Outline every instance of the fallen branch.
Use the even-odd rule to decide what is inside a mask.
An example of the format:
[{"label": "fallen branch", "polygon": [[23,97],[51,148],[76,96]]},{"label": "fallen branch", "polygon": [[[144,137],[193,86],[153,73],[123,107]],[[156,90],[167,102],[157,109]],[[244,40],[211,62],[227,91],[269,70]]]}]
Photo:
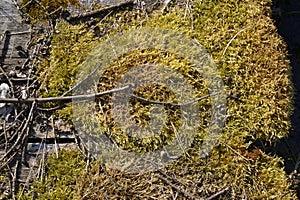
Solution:
[{"label": "fallen branch", "polygon": [[[26,138],[29,132],[30,128],[29,129],[29,124],[33,116],[33,111],[35,106],[35,102],[33,102],[27,118],[25,123],[18,137],[12,146],[0,159],[0,163],[6,158],[15,150],[15,153],[7,160],[10,160],[16,155],[17,151],[20,147],[17,147],[18,144],[23,142]],[[0,170],[1,169],[7,164],[2,164],[4,165],[0,166]],[[6,163],[10,162],[8,161],[4,162]],[[26,128],[27,130],[25,134],[25,132]]]},{"label": "fallen branch", "polygon": [[182,186],[186,186],[184,184],[177,179],[173,177],[170,176],[160,169],[158,169],[158,172],[162,174],[164,176],[168,178],[173,180],[175,182],[182,185]]},{"label": "fallen branch", "polygon": [[185,196],[191,199],[197,199],[195,200],[199,199],[197,198],[191,194],[179,188],[175,185],[165,178],[161,176],[157,175],[158,178],[162,180],[169,185],[174,189],[181,193]]},{"label": "fallen branch", "polygon": [[0,103],[30,103],[34,102],[39,103],[49,102],[62,101],[67,101],[78,100],[78,101],[82,100],[86,100],[93,99],[96,97],[105,96],[103,95],[111,94],[122,91],[128,89],[129,89],[130,86],[127,86],[117,89],[110,90],[100,93],[84,95],[70,96],[55,97],[37,98],[20,99],[16,98],[0,98]]},{"label": "fallen branch", "polygon": [[184,103],[177,103],[165,102],[150,100],[144,98],[133,94],[131,96],[139,100],[150,103],[161,105],[179,106],[184,106],[189,105],[206,98],[220,94],[220,92],[216,92],[218,93],[210,94],[206,95],[195,99]]},{"label": "fallen branch", "polygon": [[205,199],[208,200],[212,200],[218,197],[222,194],[226,192],[229,188],[227,186],[226,188],[216,193],[208,198]]},{"label": "fallen branch", "polygon": [[[100,97],[109,94],[111,94],[123,91],[127,89],[130,89],[131,86],[126,86],[121,88],[109,90],[104,92],[93,94],[82,95],[70,96],[50,97],[42,98],[30,98],[26,99],[10,98],[0,98],[0,103],[30,103],[34,102],[39,103],[51,102],[60,101],[64,101],[66,102],[74,100],[79,101],[93,100],[96,97]],[[162,105],[179,106],[184,106],[189,105],[206,98],[220,94],[220,92],[216,92],[218,93],[210,94],[206,95],[187,102],[181,103],[176,103],[157,101],[151,100],[132,94],[129,95],[132,96],[132,97],[142,101],[154,104]],[[43,110],[43,108],[40,109]]]},{"label": "fallen branch", "polygon": [[6,34],[9,35],[11,36],[14,35],[20,35],[32,33],[31,29],[30,31],[14,32],[10,32]]},{"label": "fallen branch", "polygon": [[134,1],[132,0],[128,0],[130,1],[123,2],[119,4],[103,8],[83,14],[79,14],[74,16],[67,17],[66,20],[70,23],[80,22],[90,18],[93,17],[99,17],[107,15],[110,12],[115,10],[119,10],[124,9],[128,7],[133,7],[134,5]]},{"label": "fallen branch", "polygon": [[12,191],[13,199],[16,199],[15,195],[17,190],[17,179],[19,166],[19,162],[17,159],[15,166],[14,173],[13,171],[12,184]]}]

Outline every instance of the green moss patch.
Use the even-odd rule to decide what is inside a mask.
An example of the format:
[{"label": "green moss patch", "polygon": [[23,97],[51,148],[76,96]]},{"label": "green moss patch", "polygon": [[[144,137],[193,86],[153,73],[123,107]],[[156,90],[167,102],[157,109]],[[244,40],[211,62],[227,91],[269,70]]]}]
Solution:
[{"label": "green moss patch", "polygon": [[64,8],[65,10],[68,6],[81,7],[80,1],[76,0],[40,0],[36,1],[26,0],[22,0],[19,4],[20,7],[22,12],[26,13],[27,15],[33,23],[38,23],[42,22],[45,23],[47,19],[48,20],[53,20],[59,18]]},{"label": "green moss patch", "polygon": [[36,180],[31,186],[28,193],[22,194],[21,195],[22,191],[20,191],[18,197],[21,199],[68,199],[76,194],[76,185],[79,180],[80,176],[84,173],[85,162],[84,161],[84,156],[81,155],[79,151],[73,150],[74,151],[60,150],[60,155],[57,159],[55,156],[49,158],[47,164],[47,176],[41,178]]}]

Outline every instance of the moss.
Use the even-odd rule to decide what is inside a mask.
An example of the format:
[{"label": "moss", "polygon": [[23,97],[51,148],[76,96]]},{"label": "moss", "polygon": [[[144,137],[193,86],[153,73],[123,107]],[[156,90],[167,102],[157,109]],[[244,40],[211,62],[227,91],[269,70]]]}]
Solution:
[{"label": "moss", "polygon": [[[199,159],[199,148],[203,141],[199,132],[187,155],[182,157],[177,161],[166,166],[163,170],[180,180],[183,184],[182,188],[188,191],[197,197],[207,197],[217,192],[222,188],[230,188],[221,198],[226,199],[295,199],[295,194],[290,191],[282,165],[282,159],[267,155],[259,150],[249,148],[250,144],[257,139],[272,141],[287,135],[290,125],[289,117],[291,110],[292,84],[290,80],[290,71],[285,44],[279,36],[270,17],[270,0],[259,1],[211,0],[202,0],[194,3],[189,11],[175,6],[166,14],[157,13],[147,17],[138,11],[119,13],[109,16],[95,26],[99,27],[100,33],[93,32],[85,25],[70,25],[63,21],[58,23],[53,38],[50,57],[48,62],[40,67],[41,80],[44,80],[42,94],[46,96],[58,96],[69,90],[74,84],[79,64],[85,60],[89,52],[100,42],[117,32],[141,26],[166,28],[187,34],[199,42],[209,51],[222,75],[228,95],[226,125],[223,129],[223,135],[217,140],[218,144],[206,159]],[[151,197],[161,199],[172,198],[176,191],[160,178],[160,173],[132,174],[106,169],[109,173],[101,172],[101,165],[94,163],[90,173],[82,175],[75,185],[72,170],[66,179],[71,182],[73,189],[67,193],[76,198],[97,199],[103,199],[107,197],[114,199],[138,199]],[[181,66],[182,73],[188,75],[189,63],[169,52],[163,53],[147,49],[125,55],[111,64],[105,74],[108,81],[103,78],[97,87],[99,91],[111,89],[120,74],[132,67],[140,64],[152,62],[157,63],[166,63],[174,67]],[[114,127],[112,122],[104,120],[103,116],[97,115],[104,132],[108,129],[113,130],[110,134],[119,145],[126,149],[139,145]],[[146,110],[140,113],[132,111],[139,123],[145,123],[144,118],[149,106],[132,103],[139,110]],[[141,90],[136,94],[156,100],[161,100],[148,90]],[[66,187],[67,182],[61,182],[60,187],[43,184],[45,194],[49,186],[55,193],[55,187],[57,192]],[[68,171],[61,172],[55,167],[49,171],[47,176],[59,177]],[[142,146],[142,151],[155,149],[157,144],[146,141]],[[206,85],[199,84],[196,88],[206,95]],[[170,94],[165,100],[174,100]],[[192,76],[194,83],[200,81]],[[41,182],[32,188],[40,187]],[[200,123],[206,124],[206,119]],[[183,194],[177,194],[183,199]],[[82,166],[76,170],[83,170]],[[171,132],[165,135],[172,136]],[[111,111],[109,106],[106,111]],[[209,114],[204,116],[209,119]],[[68,161],[63,163],[68,166]]]},{"label": "moss", "polygon": [[[98,92],[102,92],[116,88],[116,84],[123,74],[125,74],[133,68],[140,65],[146,65],[159,64],[165,67],[181,72],[186,79],[193,87],[195,89],[194,94],[197,97],[208,94],[208,90],[203,79],[197,71],[192,68],[187,61],[169,52],[164,52],[156,50],[143,50],[133,52],[120,58],[111,65],[111,67],[107,68],[99,80],[98,87]],[[174,139],[174,128],[179,129],[181,122],[180,120],[181,112],[176,106],[164,106],[165,111],[166,109],[168,119],[160,134],[156,134],[152,137],[146,137],[145,132],[140,133],[140,138],[138,135],[137,130],[132,136],[121,130],[122,129],[127,129],[123,127],[120,129],[116,124],[111,111],[112,107],[111,103],[107,106],[100,109],[98,105],[104,102],[111,102],[111,96],[112,95],[107,95],[96,101],[96,109],[98,122],[102,128],[101,131],[107,134],[117,143],[119,147],[128,150],[139,152],[147,152],[159,149],[164,145],[168,143]],[[133,94],[154,101],[180,103],[174,93],[175,90],[171,91],[167,88],[159,85],[152,84],[148,84],[136,90]],[[132,99],[130,102],[132,109],[130,113],[134,122],[139,126],[149,125],[149,115],[152,105],[146,102],[142,102]],[[209,111],[211,107],[211,103],[209,99],[199,102],[201,120],[199,123],[202,129],[206,129],[211,116]],[[151,71],[147,71],[144,69],[143,73],[151,73]],[[199,130],[198,136],[201,135]]]},{"label": "moss", "polygon": [[[4,169],[1,169],[0,172],[1,172],[0,179],[0,199],[6,199],[11,198],[11,194],[8,193],[9,190],[8,190],[10,182],[9,177],[8,179],[9,175],[8,170]],[[0,164],[1,165],[2,165],[1,161]]]},{"label": "moss", "polygon": [[[216,193],[222,188],[229,187],[231,192],[227,193],[222,199],[239,199],[243,198],[266,199],[293,199],[294,197],[287,189],[289,185],[287,183],[285,173],[280,167],[281,159],[269,157],[260,151],[248,152],[244,150],[238,150],[234,152],[225,145],[221,155],[215,149],[213,153],[207,160],[200,159],[196,156],[188,159],[182,158],[174,163],[167,166],[162,170],[171,175],[179,181],[185,187],[181,188],[196,196],[203,197],[211,196]],[[118,199],[131,198],[129,199],[153,198],[166,199],[171,198],[174,191],[166,183],[162,178],[162,174],[158,172],[135,174],[129,174],[112,169],[107,168],[99,162],[92,161],[90,165],[89,172],[85,172],[85,166],[84,157],[77,151],[67,151],[63,150],[58,159],[54,156],[49,157],[48,171],[43,181],[36,181],[29,192],[22,196],[23,200],[32,197],[36,199],[64,199],[68,198],[81,199],[101,199],[108,197],[114,199]]]},{"label": "moss", "polygon": [[85,165],[84,156],[81,155],[79,151],[73,150],[74,151],[61,150],[58,159],[54,155],[49,157],[47,164],[47,176],[43,177],[42,179],[38,179],[32,184],[30,190],[24,195],[18,197],[21,199],[68,199],[73,196],[76,192],[76,185],[79,180],[80,176],[84,173],[84,169]]},{"label": "moss", "polygon": [[84,61],[85,58],[95,45],[94,44],[95,39],[92,31],[87,30],[84,25],[71,25],[64,21],[62,21],[56,24],[56,32],[52,36],[50,55],[49,61],[45,60],[38,68],[40,75],[40,79],[42,83],[41,92],[44,96],[59,96],[71,88],[75,81],[75,76],[77,72],[79,64]]},{"label": "moss", "polygon": [[26,13],[28,17],[29,16],[32,23],[44,23],[48,20],[54,20],[60,17],[60,15],[63,9],[65,9],[69,6],[77,7],[81,7],[80,1],[76,0],[40,0],[36,1],[26,0],[22,0],[18,5],[22,8],[22,12]]}]

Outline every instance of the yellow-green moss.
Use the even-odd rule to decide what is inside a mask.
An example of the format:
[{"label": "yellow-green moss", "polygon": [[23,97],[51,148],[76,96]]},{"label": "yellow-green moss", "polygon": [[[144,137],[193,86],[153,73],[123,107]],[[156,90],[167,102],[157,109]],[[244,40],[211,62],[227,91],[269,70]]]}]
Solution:
[{"label": "yellow-green moss", "polygon": [[[206,159],[199,159],[199,147],[201,140],[190,149],[188,158],[184,156],[174,163],[166,166],[163,170],[173,175],[183,183],[185,189],[197,197],[207,197],[217,192],[222,188],[229,188],[228,192],[224,194],[222,198],[239,199],[294,199],[295,195],[289,191],[289,185],[282,167],[282,159],[271,157],[256,149],[246,149],[251,142],[260,139],[271,141],[286,136],[290,127],[289,116],[291,109],[292,86],[289,75],[289,66],[285,45],[277,33],[272,21],[269,16],[271,1],[227,0],[202,0],[194,3],[191,9],[172,8],[170,12],[164,14],[158,13],[148,17],[136,11],[121,13],[110,16],[97,25],[104,36],[99,39],[94,37],[93,33],[84,25],[70,25],[65,22],[58,23],[53,38],[49,62],[40,67],[41,79],[45,81],[43,95],[57,96],[62,94],[71,88],[79,65],[98,42],[106,39],[105,35],[109,35],[113,33],[138,26],[146,26],[172,29],[186,34],[197,40],[209,51],[222,75],[227,93],[236,95],[239,99],[228,97],[226,125],[223,129],[222,137],[218,141],[218,148],[214,149]],[[74,186],[70,194],[79,199],[83,196],[87,199],[102,199],[106,197],[118,199],[126,198],[137,199],[153,197],[160,199],[172,198],[174,190],[162,180],[151,174],[130,175],[112,170],[110,176],[102,172],[92,170],[90,174],[85,174]],[[122,57],[110,67],[113,82],[113,72],[126,72],[126,66],[135,65],[144,60],[142,51]],[[180,59],[175,57],[158,59],[154,58],[155,62],[181,63]],[[102,90],[111,89],[111,83],[102,82]],[[59,177],[55,170],[49,172],[47,177]],[[91,169],[100,169],[99,165],[95,164]],[[83,175],[79,171],[84,169],[78,167],[78,174]],[[146,53],[153,55],[153,51],[146,51]],[[116,183],[120,185],[123,190],[119,190]],[[163,57],[171,54],[158,54]],[[45,192],[49,186],[44,184]],[[126,142],[125,148],[132,143]],[[110,124],[104,124],[98,117],[103,126]],[[118,135],[117,129],[113,134]],[[69,176],[68,180],[74,180]],[[188,67],[187,62],[184,67]]]},{"label": "yellow-green moss", "polygon": [[41,179],[37,179],[30,187],[29,191],[23,195],[21,189],[19,192],[18,198],[23,199],[69,199],[76,193],[77,187],[76,185],[79,180],[81,175],[84,174],[84,169],[85,165],[84,156],[81,155],[79,151],[73,150],[74,151],[61,150],[59,157],[53,156],[49,157],[47,164],[47,175]]},{"label": "yellow-green moss", "polygon": [[46,22],[46,20],[53,20],[59,17],[61,13],[62,10],[67,8],[69,6],[78,7],[82,6],[78,0],[39,0],[35,1],[29,0],[22,0],[19,4],[19,5],[22,9],[21,10],[29,16],[32,23],[35,23]]},{"label": "yellow-green moss", "polygon": [[[5,195],[5,189],[6,191],[9,187],[9,181],[10,181],[8,177],[9,177],[7,170],[1,169],[0,182],[1,187],[0,188],[0,199],[5,199],[10,197],[8,196],[12,195],[7,193]],[[0,161],[0,165],[2,164]]]}]

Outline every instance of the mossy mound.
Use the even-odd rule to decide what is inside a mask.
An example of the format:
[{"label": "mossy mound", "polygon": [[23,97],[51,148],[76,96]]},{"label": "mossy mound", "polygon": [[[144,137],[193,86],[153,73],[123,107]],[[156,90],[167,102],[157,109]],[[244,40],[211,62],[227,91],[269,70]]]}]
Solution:
[{"label": "mossy mound", "polygon": [[38,22],[46,23],[48,19],[49,20],[51,21],[56,19],[60,17],[63,10],[67,8],[68,6],[72,6],[81,7],[80,1],[76,0],[66,0],[68,1],[62,0],[44,0],[36,1],[26,0],[22,0],[19,4],[20,7],[22,12],[26,13],[27,16],[32,23],[40,23]]},{"label": "mossy mound", "polygon": [[[197,198],[208,197],[225,188],[229,188],[220,195],[220,199],[295,199],[294,193],[289,190],[289,184],[282,167],[282,159],[267,155],[259,149],[252,148],[251,144],[258,139],[272,141],[286,136],[290,127],[289,115],[291,111],[292,84],[289,78],[290,69],[285,45],[277,33],[270,16],[270,0],[258,1],[248,1],[220,0],[216,1],[204,0],[195,2],[185,9],[174,6],[167,14],[158,13],[148,16],[140,11],[129,11],[109,16],[94,24],[92,28],[89,24],[71,25],[63,21],[58,23],[53,38],[49,62],[44,62],[40,68],[43,85],[42,94],[48,96],[61,95],[73,87],[75,83],[75,76],[82,62],[87,58],[89,52],[100,42],[110,37],[117,32],[128,30],[143,26],[148,27],[156,27],[174,30],[188,35],[196,40],[207,49],[212,56],[223,78],[228,95],[226,120],[222,135],[218,140],[215,147],[206,159],[200,159],[199,154],[202,136],[200,130],[193,144],[186,154],[176,161],[165,166],[162,170],[168,177],[159,172],[139,174],[130,174],[110,169],[102,168],[100,162],[92,162],[90,173],[84,173],[82,165],[76,167],[77,179],[72,171],[70,177],[68,171],[63,172],[70,183],[61,182],[60,186],[46,184],[40,181],[33,185],[32,191],[43,199],[43,193],[49,194],[50,189],[54,196],[67,184],[72,185],[72,192],[68,193],[74,198],[95,199],[141,199],[145,198],[170,199],[176,197],[184,199],[191,195]],[[106,74],[110,81],[101,81],[98,86],[99,91],[104,91],[112,88],[114,81],[118,79],[116,75],[124,73],[128,67],[146,63],[167,63],[174,66],[183,65],[183,69],[189,69],[189,63],[169,53],[163,53],[147,49],[127,55],[113,62]],[[125,149],[137,145],[137,141],[131,141],[116,129],[109,133],[115,141]],[[60,170],[51,170],[50,164],[46,183],[56,180],[64,174],[56,174]],[[113,123],[104,123],[100,114],[99,119],[103,127],[102,131],[108,134],[107,129],[111,130]],[[151,99],[153,96],[149,90],[142,90],[137,94]],[[152,142],[145,142],[142,151],[156,148]],[[200,84],[198,89],[204,94],[208,93],[205,86]],[[49,162],[57,162],[67,166],[69,162],[61,162],[57,159],[51,158]],[[137,119],[143,124],[143,115],[137,115]],[[151,100],[163,100],[156,97]],[[205,119],[200,126],[205,126]],[[173,135],[167,131],[165,135]],[[189,71],[183,70],[184,75]],[[144,106],[145,111],[150,109]],[[124,141],[124,147],[120,144]],[[199,82],[196,78],[194,83]],[[107,111],[111,110],[108,105]]]}]

